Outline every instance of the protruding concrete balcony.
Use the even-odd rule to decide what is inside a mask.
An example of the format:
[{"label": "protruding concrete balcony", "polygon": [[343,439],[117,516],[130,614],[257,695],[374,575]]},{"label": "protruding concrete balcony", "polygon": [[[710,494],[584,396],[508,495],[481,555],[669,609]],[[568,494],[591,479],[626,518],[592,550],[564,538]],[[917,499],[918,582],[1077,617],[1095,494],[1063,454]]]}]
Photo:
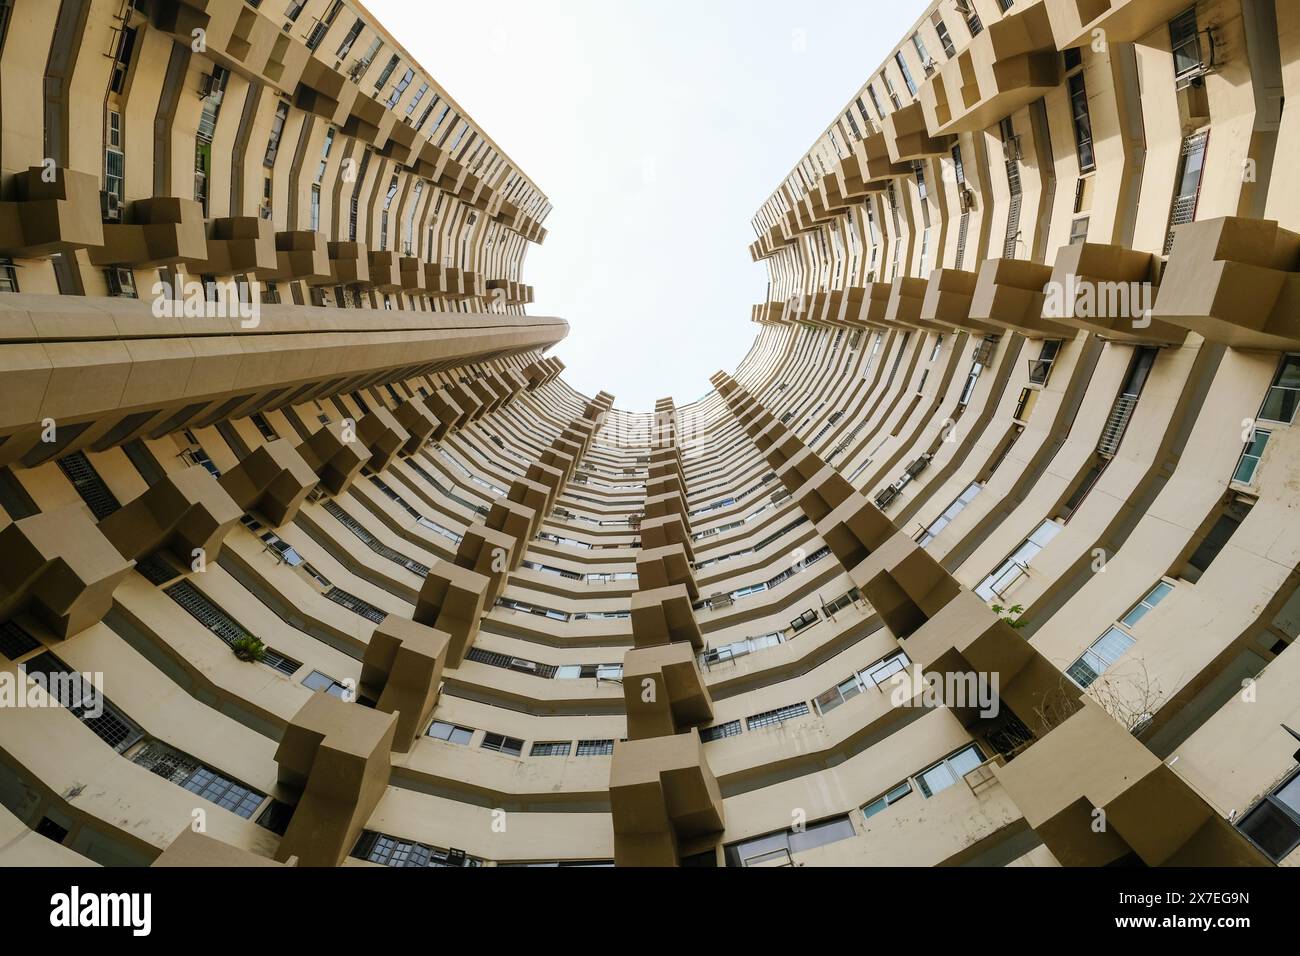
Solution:
[{"label": "protruding concrete balcony", "polygon": [[517,555],[521,562],[528,542],[532,540],[540,526],[541,520],[544,513],[509,499],[498,498],[493,501],[484,523],[491,529],[503,533],[520,542]]},{"label": "protruding concrete balcony", "polygon": [[520,305],[525,303],[524,286],[512,280],[504,279],[488,279],[485,284],[490,298],[494,293],[497,299],[507,305]]},{"label": "protruding concrete balcony", "polygon": [[419,295],[437,294],[438,284],[438,266],[410,256],[403,256],[398,258],[400,290],[408,294]]},{"label": "protruding concrete balcony", "polygon": [[632,595],[631,612],[634,646],[640,648],[657,646],[669,643],[685,643],[698,650],[703,649],[703,638],[695,616],[691,596],[684,584],[650,590],[641,590]]},{"label": "protruding concrete balcony", "polygon": [[286,728],[275,755],[280,788],[296,805],[292,818],[276,852],[276,859],[284,861],[296,855],[301,866],[337,866],[346,858],[387,787],[390,775],[390,758],[398,717],[345,702],[320,692],[307,701]]},{"label": "protruding concrete balcony", "polygon": [[207,227],[206,259],[188,261],[186,265],[191,273],[202,275],[228,276],[248,273],[252,274],[273,273],[278,267],[273,223],[258,217],[225,217],[212,220]]},{"label": "protruding concrete balcony", "polygon": [[945,569],[905,534],[895,533],[858,566],[849,570],[850,577],[893,634],[900,639],[907,639],[961,592],[961,588]]},{"label": "protruding concrete balcony", "polygon": [[853,492],[822,517],[814,519],[817,532],[845,569],[851,571],[864,562],[896,532],[893,525],[878,508],[859,493]]},{"label": "protruding concrete balcony", "polygon": [[[1005,765],[995,768],[996,777],[1062,866],[1104,866],[1135,854],[1148,866],[1268,866],[1267,860],[1226,820],[1176,773],[1176,768],[1163,763],[1094,700],[1085,695],[1080,709]],[[1096,810],[1104,811],[1105,829],[1096,827]]]},{"label": "protruding concrete balcony", "polygon": [[16,202],[0,202],[0,255],[15,258],[38,258],[77,250],[102,247],[105,241],[102,221],[98,175],[59,168],[54,171],[52,183],[44,180],[44,167],[34,167],[15,175],[13,187]]},{"label": "protruding concrete balcony", "polygon": [[821,474],[827,466],[826,462],[811,449],[805,445],[800,447],[796,452],[778,466],[774,466],[776,476],[791,494],[795,494],[804,488],[805,484]]},{"label": "protruding concrete balcony", "polygon": [[332,279],[327,240],[323,234],[309,231],[276,232],[277,267],[274,273],[266,278],[283,281],[300,281],[311,282],[315,280],[328,281]]},{"label": "protruding concrete balcony", "polygon": [[196,465],[165,477],[136,498],[100,521],[100,530],[127,560],[140,560],[161,551],[167,551],[185,568],[200,556],[206,563],[216,563],[226,536],[242,519],[243,511],[213,476],[202,466]]},{"label": "protruding concrete balcony", "polygon": [[128,266],[140,268],[151,268],[207,258],[207,239],[201,205],[197,202],[173,197],[154,197],[129,203],[128,223],[110,223],[103,225],[104,246],[88,250],[92,264],[99,266]]},{"label": "protruding concrete balcony", "polygon": [[622,682],[626,707],[628,738],[634,740],[674,735],[693,726],[713,721],[713,710],[711,697],[700,673],[694,649],[689,644],[673,643],[658,646],[628,650],[624,657]]},{"label": "protruding concrete balcony", "polygon": [[368,251],[369,284],[375,291],[383,293],[397,293],[405,289],[401,268],[402,259],[394,252],[388,251],[382,252]]},{"label": "protruding concrete balcony", "polygon": [[303,503],[319,481],[319,477],[287,439],[277,439],[255,449],[242,459],[236,467],[225,472],[220,479],[221,486],[244,512],[255,513],[269,526],[278,528],[294,519]]},{"label": "protruding concrete balcony", "polygon": [[479,400],[486,416],[499,409],[505,398],[494,389],[488,379],[481,377],[470,380],[466,385],[467,390]]},{"label": "protruding concrete balcony", "polygon": [[870,134],[854,144],[852,154],[843,162],[840,171],[844,177],[843,184],[845,195],[866,195],[885,192],[890,181],[912,173],[911,166],[892,157],[890,141],[884,131]]},{"label": "protruding concrete balcony", "polygon": [[862,287],[854,287],[849,290],[852,294],[851,301],[856,302],[856,309],[850,308],[848,315],[851,324],[861,327],[878,330],[884,330],[890,328],[885,320],[893,290],[892,284],[883,282],[874,282]]},{"label": "protruding concrete balcony", "polygon": [[930,331],[945,331],[946,327],[922,319],[922,312],[928,289],[927,279],[909,277],[899,277],[892,282],[889,302],[882,322],[891,327],[901,329],[922,329]]},{"label": "protruding concrete balcony", "polygon": [[582,454],[581,446],[576,443],[558,437],[550,448],[544,449],[540,454],[538,460],[540,464],[557,469],[562,474],[565,485],[571,479],[574,472],[575,463]]},{"label": "protruding concrete balcony", "polygon": [[424,730],[436,704],[451,636],[445,632],[390,614],[387,619],[374,630],[366,647],[358,688],[360,698],[372,703],[379,712],[398,715],[393,745],[394,751],[407,753]]},{"label": "protruding concrete balcony", "polygon": [[413,125],[403,122],[395,122],[386,130],[387,138],[381,150],[381,154],[390,158],[403,165],[411,165],[413,157],[417,155],[419,150],[419,145],[422,141]]},{"label": "protruding concrete balcony", "polygon": [[460,425],[479,420],[485,413],[486,409],[481,399],[471,391],[463,382],[454,381],[445,386],[446,392],[455,403],[465,414]]},{"label": "protruding concrete balcony", "polygon": [[673,474],[669,474],[648,479],[646,483],[646,495],[651,496],[672,493],[684,493],[685,485],[680,476]]},{"label": "protruding concrete balcony", "polygon": [[344,74],[332,68],[313,56],[306,60],[293,96],[294,106],[324,118],[340,126],[346,121],[347,109],[357,92],[357,86],[351,83]]},{"label": "protruding concrete balcony", "polygon": [[776,470],[792,457],[802,451],[806,446],[802,439],[779,422],[774,419],[769,426],[758,433],[753,439],[755,444],[763,454],[770,467]]},{"label": "protruding concrete balcony", "polygon": [[961,270],[938,268],[932,272],[928,282],[920,313],[920,321],[934,327],[949,329],[972,329],[984,332],[1001,332],[995,327],[981,323],[970,318],[971,306],[978,281],[978,273]]},{"label": "protruding concrete balcony", "polygon": [[344,121],[339,124],[345,134],[368,144],[377,146],[385,142],[396,121],[396,115],[365,91],[355,86],[349,81],[345,85],[341,102],[346,111]]},{"label": "protruding concrete balcony", "polygon": [[1242,218],[1222,218],[1177,226],[1172,254],[1165,269],[1153,316],[1157,321],[1193,331],[1211,341],[1239,349],[1282,351],[1300,349],[1300,234],[1279,228],[1277,222]]},{"label": "protruding concrete balcony", "polygon": [[1024,8],[993,22],[921,86],[920,99],[928,130],[939,135],[982,131],[1054,89],[1060,82],[1061,58],[1056,46],[1045,6],[1041,3]]},{"label": "protruding concrete balcony", "polygon": [[1090,331],[1106,339],[1133,344],[1177,345],[1185,341],[1187,329],[1155,318],[1152,313],[1156,296],[1155,277],[1156,257],[1150,254],[1112,245],[1078,243],[1060,248],[1045,296],[1043,314],[1045,318],[1073,328]]},{"label": "protruding concrete balcony", "polygon": [[377,472],[382,471],[400,453],[411,440],[411,436],[401,425],[391,411],[383,407],[376,407],[360,419],[356,425],[356,438],[370,453],[368,465]]},{"label": "protruding concrete balcony", "polygon": [[229,61],[236,70],[262,77],[286,91],[293,91],[311,55],[304,43],[280,29],[280,25],[250,6],[225,0],[174,0],[168,3],[151,5],[149,9],[151,24],[187,46],[194,42],[194,29],[203,29],[205,42],[210,55]]},{"label": "protruding concrete balcony", "polygon": [[535,524],[528,541],[535,537],[543,519],[550,511],[553,506],[552,490],[545,484],[525,478],[516,478],[508,490],[508,501],[534,512]]},{"label": "protruding concrete balcony", "polygon": [[150,864],[151,868],[255,868],[295,866],[297,862],[296,856],[282,863],[231,845],[199,832],[187,826],[157,858]]},{"label": "protruding concrete balcony", "polygon": [[652,518],[670,515],[676,515],[690,528],[689,510],[684,497],[679,493],[667,493],[662,495],[648,496],[645,502],[644,513],[647,518]]},{"label": "protruding concrete balcony", "polygon": [[692,729],[689,733],[616,743],[611,767],[610,798],[615,838],[615,863],[619,866],[678,866],[679,845],[684,841],[720,832],[725,828],[722,795],[704,754],[698,730]]},{"label": "protruding concrete balcony", "polygon": [[639,585],[642,590],[657,590],[679,585],[684,586],[692,600],[698,600],[700,595],[693,571],[691,560],[681,544],[669,544],[657,548],[643,549],[638,553],[636,562]]},{"label": "protruding concrete balcony", "polygon": [[[1166,24],[1189,5],[1182,0],[1042,0],[1050,22],[1055,46],[1061,50],[1091,44],[1097,31],[1102,30],[1108,44],[1136,42]],[[1167,45],[1168,36],[1162,38]]]},{"label": "protruding concrete balcony", "polygon": [[445,387],[434,391],[426,400],[426,404],[438,419],[439,425],[433,434],[435,441],[442,441],[451,431],[459,429],[468,419],[468,414],[450,394]]},{"label": "protruding concrete balcony", "polygon": [[0,621],[7,621],[23,612],[34,614],[55,634],[66,639],[101,621],[113,604],[113,592],[133,566],[102,533],[82,504],[75,504],[15,521],[0,531],[0,604]]},{"label": "protruding concrete balcony", "polygon": [[394,410],[393,415],[397,422],[407,433],[409,437],[399,453],[409,455],[413,454],[431,440],[441,424],[439,420],[429,408],[423,399],[417,396],[404,401]]},{"label": "protruding concrete balcony", "polygon": [[440,268],[437,294],[447,298],[458,300],[468,297],[466,291],[463,279],[463,270],[458,267],[444,266]]},{"label": "protruding concrete balcony", "polygon": [[547,488],[549,497],[548,511],[553,507],[556,499],[568,480],[564,472],[558,468],[538,462],[533,462],[528,468],[526,475],[527,480]]},{"label": "protruding concrete balcony", "polygon": [[920,102],[912,102],[886,116],[882,124],[884,138],[890,161],[895,164],[950,154],[956,138],[950,135],[936,135],[927,127],[925,115]]},{"label": "protruding concrete balcony", "polygon": [[417,598],[413,620],[450,635],[445,664],[449,667],[459,667],[467,650],[474,642],[479,632],[480,620],[486,606],[489,581],[483,575],[440,559],[435,559]]},{"label": "protruding concrete balcony", "polygon": [[512,369],[506,369],[499,371],[489,371],[487,377],[499,393],[505,396],[503,405],[508,404],[524,389],[526,382]]},{"label": "protruding concrete balcony", "polygon": [[475,572],[487,580],[486,602],[489,607],[493,606],[504,589],[509,571],[519,566],[526,543],[504,532],[489,527],[484,523],[475,523],[467,528],[457,549],[455,560],[456,566]]},{"label": "protruding concrete balcony", "polygon": [[369,254],[365,245],[357,242],[328,242],[326,245],[330,271],[329,281],[314,280],[309,284],[350,286],[352,285],[370,285]]},{"label": "protruding concrete balcony", "polygon": [[333,422],[321,427],[298,447],[298,453],[312,470],[319,476],[322,487],[332,495],[339,496],[345,493],[370,459],[371,453],[358,439],[355,432],[355,423]]},{"label": "protruding concrete balcony", "polygon": [[528,382],[528,390],[532,391],[548,383],[556,377],[563,368],[563,363],[553,357],[548,357],[534,362],[524,369],[523,373]]},{"label": "protruding concrete balcony", "polygon": [[643,518],[640,528],[642,547],[651,550],[673,545],[683,548],[689,561],[694,563],[695,555],[689,531],[679,514],[670,514],[653,518]]},{"label": "protruding concrete balcony", "polygon": [[978,325],[1017,333],[1033,339],[1052,338],[1072,338],[1078,330],[1043,317],[1045,291],[1052,278],[1052,267],[1025,260],[1005,259],[991,259],[981,264],[970,310],[970,319]]},{"label": "protruding concrete balcony", "polygon": [[853,487],[833,466],[827,464],[815,455],[809,455],[803,472],[812,471],[807,480],[798,486],[792,480],[783,481],[806,516],[816,524],[839,507],[855,493]]}]

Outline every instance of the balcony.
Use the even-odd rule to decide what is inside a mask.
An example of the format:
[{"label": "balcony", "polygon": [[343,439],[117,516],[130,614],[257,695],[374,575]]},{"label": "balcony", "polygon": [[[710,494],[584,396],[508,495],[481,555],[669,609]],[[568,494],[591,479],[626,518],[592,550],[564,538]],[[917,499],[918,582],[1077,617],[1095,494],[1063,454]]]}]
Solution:
[{"label": "balcony", "polygon": [[684,549],[688,561],[695,562],[695,555],[689,531],[679,515],[674,514],[651,518],[643,518],[640,527],[642,547],[651,550],[672,545],[679,546]]},{"label": "balcony", "polygon": [[293,520],[305,500],[318,484],[318,477],[288,439],[276,439],[255,449],[242,459],[236,467],[225,472],[220,479],[221,485],[243,512],[257,514],[269,527],[278,528]]},{"label": "balcony", "polygon": [[895,533],[894,525],[880,510],[855,491],[820,518],[815,519],[817,532],[846,570],[851,570],[866,560]]},{"label": "balcony", "polygon": [[993,22],[923,85],[920,95],[928,129],[937,134],[951,134],[982,131],[1056,88],[1060,81],[1060,58],[1044,4],[1037,4]]},{"label": "balcony", "polygon": [[133,567],[101,532],[81,502],[14,521],[0,531],[0,551],[6,558],[0,565],[0,621],[7,621],[22,613],[32,613],[55,634],[66,639],[101,621],[113,604],[113,592]]},{"label": "balcony", "polygon": [[[1164,25],[1190,5],[1184,0],[1042,0],[1049,19],[1055,45],[1060,50],[1089,45],[1097,31],[1103,31],[1108,43],[1135,43]],[[1158,42],[1168,43],[1167,33]]]},{"label": "balcony", "polygon": [[273,274],[265,277],[274,280],[311,282],[316,280],[333,281],[327,239],[322,233],[301,230],[276,232],[277,267]]},{"label": "balcony", "polygon": [[410,440],[410,436],[397,420],[391,411],[383,407],[377,407],[357,420],[355,434],[358,442],[370,452],[369,465],[375,472],[382,471],[400,453]]},{"label": "balcony", "polygon": [[897,329],[914,329],[918,328],[934,331],[947,331],[947,328],[922,320],[921,315],[928,288],[928,281],[921,278],[901,277],[894,280],[890,285],[890,297],[883,320],[884,324]]},{"label": "balcony", "polygon": [[370,284],[369,255],[365,245],[357,242],[327,242],[326,246],[330,272],[328,280],[311,280],[308,285],[336,285],[349,286]]},{"label": "balcony", "polygon": [[206,259],[186,261],[187,270],[193,274],[203,275],[226,276],[248,273],[273,273],[278,267],[275,240],[275,231],[271,222],[255,217],[224,217],[211,220],[207,228]]},{"label": "balcony", "polygon": [[720,833],[724,828],[723,803],[717,781],[709,768],[697,730],[684,734],[615,743],[609,789],[615,839],[615,861],[618,866],[677,866],[682,843]]},{"label": "balcony", "polygon": [[643,549],[638,553],[636,564],[638,580],[643,590],[655,590],[676,586],[684,586],[692,601],[698,600],[700,595],[689,558],[683,545],[670,544],[659,548]]},{"label": "balcony", "polygon": [[90,260],[95,266],[127,266],[137,268],[153,268],[207,258],[207,239],[201,205],[195,201],[169,197],[155,197],[130,203],[127,223],[108,223],[103,225],[104,246],[89,250]]},{"label": "balcony", "polygon": [[285,730],[275,754],[280,791],[296,804],[293,816],[275,854],[280,862],[297,855],[301,866],[337,866],[346,858],[387,787],[390,775],[390,758],[398,716],[348,704],[326,694],[314,694],[296,714]]},{"label": "balcony", "polygon": [[418,595],[412,620],[451,635],[444,666],[455,668],[463,661],[465,653],[477,638],[481,619],[487,603],[488,579],[482,575],[446,561],[436,558]]},{"label": "balcony", "polygon": [[492,606],[504,589],[508,571],[518,568],[526,543],[504,532],[490,528],[484,523],[475,523],[467,528],[457,549],[455,564],[460,568],[474,572],[488,582],[485,597],[487,606]]},{"label": "balcony", "polygon": [[354,426],[348,427],[342,422],[332,422],[321,427],[298,447],[298,452],[306,464],[318,475],[322,486],[330,495],[338,496],[345,493],[370,459],[370,452],[355,440]]},{"label": "balcony", "polygon": [[1066,325],[1043,318],[1045,291],[1052,278],[1052,268],[1026,260],[1004,259],[991,259],[981,265],[971,303],[970,318],[978,327],[989,326],[996,332],[1011,331],[1033,339],[1054,338],[1072,338],[1078,331]]},{"label": "balcony", "polygon": [[933,135],[927,126],[926,119],[920,102],[913,102],[887,115],[883,123],[884,138],[890,161],[896,164],[949,154],[956,140],[952,135]]},{"label": "balcony", "polygon": [[[1148,866],[1265,866],[1269,863],[1235,828],[1093,699],[1084,695],[1081,708],[1019,754],[1015,760],[993,770],[1000,783],[1059,862],[1065,866],[1104,866],[1135,854]],[[1096,831],[1096,810],[1105,812],[1106,829]]]},{"label": "balcony", "polygon": [[998,331],[994,328],[978,324],[970,317],[972,301],[978,280],[977,273],[953,269],[938,268],[933,271],[928,282],[919,317],[921,322],[943,330],[964,329],[985,332]]},{"label": "balcony", "polygon": [[712,700],[701,676],[694,649],[687,643],[671,643],[657,646],[627,650],[624,658],[622,681],[626,708],[628,737],[634,741],[675,735],[694,726],[713,721]]},{"label": "balcony", "polygon": [[137,561],[163,550],[167,550],[179,565],[188,569],[198,554],[206,562],[217,562],[226,535],[240,522],[243,512],[215,478],[200,464],[173,473],[151,486],[141,495],[100,521],[100,530],[126,559]]},{"label": "balcony", "polygon": [[1079,243],[1063,247],[1058,253],[1051,279],[1046,288],[1043,317],[1055,323],[1092,332],[1104,339],[1138,345],[1179,345],[1185,340],[1188,330],[1154,317],[1156,258],[1151,254],[1111,245]]},{"label": "balcony", "polygon": [[1300,294],[1300,274],[1295,267],[1300,255],[1300,234],[1280,228],[1275,221],[1225,218],[1187,224],[1176,229],[1173,251],[1167,264],[1153,314],[1155,320],[1192,331],[1210,340],[1238,349],[1283,351],[1300,349],[1300,319],[1295,304]]},{"label": "balcony", "polygon": [[377,711],[398,716],[392,748],[397,752],[407,753],[426,727],[437,701],[450,638],[448,634],[391,614],[384,622],[375,628],[366,647],[358,688],[359,697],[373,702]]},{"label": "balcony", "polygon": [[14,176],[15,202],[0,202],[0,255],[15,258],[35,258],[99,247],[104,244],[98,176],[64,169],[56,169],[54,182],[43,181],[44,167],[33,167]]},{"label": "balcony", "polygon": [[634,646],[638,648],[652,647],[673,643],[685,643],[698,650],[703,649],[704,641],[695,617],[691,596],[684,585],[674,585],[669,587],[639,591],[631,597],[631,615]]}]

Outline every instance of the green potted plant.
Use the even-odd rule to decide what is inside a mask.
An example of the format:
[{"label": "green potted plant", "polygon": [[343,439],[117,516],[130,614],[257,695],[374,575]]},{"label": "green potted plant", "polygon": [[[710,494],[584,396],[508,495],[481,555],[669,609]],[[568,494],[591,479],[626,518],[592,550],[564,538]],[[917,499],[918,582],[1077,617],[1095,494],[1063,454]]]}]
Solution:
[{"label": "green potted plant", "polygon": [[239,660],[247,662],[259,662],[264,659],[266,652],[266,646],[261,640],[251,635],[244,634],[238,637],[231,643],[232,651]]},{"label": "green potted plant", "polygon": [[1020,619],[1024,609],[1022,605],[1016,605],[1009,607],[1005,607],[999,604],[994,604],[991,609],[997,614],[1014,629],[1023,629],[1027,623]]}]

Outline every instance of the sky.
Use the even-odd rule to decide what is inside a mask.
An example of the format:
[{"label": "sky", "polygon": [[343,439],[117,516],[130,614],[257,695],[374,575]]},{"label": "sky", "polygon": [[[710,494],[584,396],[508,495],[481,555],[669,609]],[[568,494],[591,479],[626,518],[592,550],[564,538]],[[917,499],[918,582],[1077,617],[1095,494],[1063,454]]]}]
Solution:
[{"label": "sky", "polygon": [[733,370],[748,352],[759,327],[750,322],[751,306],[766,299],[766,266],[750,259],[751,219],[765,200],[925,9],[922,0],[374,0],[366,2],[372,13],[544,192],[553,204],[546,243],[529,247],[521,279],[537,289],[530,314],[560,316],[571,324],[570,336],[552,351],[566,363],[565,379],[582,393],[614,393],[616,408],[648,412],[658,398],[672,397],[680,406],[708,394],[711,374]]}]

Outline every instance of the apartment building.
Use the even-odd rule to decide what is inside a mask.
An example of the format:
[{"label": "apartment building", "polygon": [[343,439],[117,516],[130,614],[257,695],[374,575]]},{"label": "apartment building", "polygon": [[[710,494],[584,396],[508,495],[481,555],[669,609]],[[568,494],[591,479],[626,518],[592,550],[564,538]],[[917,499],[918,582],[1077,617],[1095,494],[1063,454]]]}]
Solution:
[{"label": "apartment building", "polygon": [[750,354],[700,401],[635,413],[570,388],[552,351],[569,330],[564,320],[528,315],[522,258],[545,234],[546,196],[354,0],[0,1],[0,304],[8,330],[0,348],[0,863],[13,866],[909,866],[1292,865],[1300,860],[1300,611],[1293,423],[1300,393],[1300,197],[1283,172],[1300,123],[1282,104],[1300,77],[1300,9],[1286,0],[938,0],[757,211],[752,256],[771,276]]}]

